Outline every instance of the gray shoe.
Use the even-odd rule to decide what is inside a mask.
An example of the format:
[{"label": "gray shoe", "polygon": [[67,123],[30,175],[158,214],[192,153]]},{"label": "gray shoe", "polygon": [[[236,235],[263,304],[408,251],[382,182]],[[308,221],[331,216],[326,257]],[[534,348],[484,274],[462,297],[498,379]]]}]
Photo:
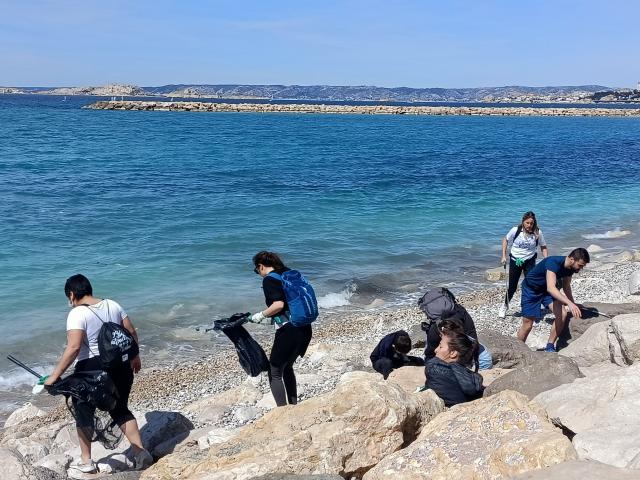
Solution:
[{"label": "gray shoe", "polygon": [[140,450],[134,457],[134,470],[142,470],[148,467],[153,464],[153,456],[145,449]]}]

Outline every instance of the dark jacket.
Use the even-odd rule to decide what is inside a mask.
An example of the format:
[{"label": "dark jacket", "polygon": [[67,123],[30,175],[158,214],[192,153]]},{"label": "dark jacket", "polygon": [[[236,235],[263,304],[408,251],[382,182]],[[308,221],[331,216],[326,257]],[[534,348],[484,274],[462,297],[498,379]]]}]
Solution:
[{"label": "dark jacket", "polygon": [[[457,304],[454,313],[446,318],[457,318],[462,322],[465,334],[477,341],[477,334],[474,322],[470,315],[462,305]],[[437,325],[435,321],[432,321],[427,331],[427,335],[425,352],[425,359],[428,360],[435,356],[435,350],[440,343],[441,335]]]},{"label": "dark jacket", "polygon": [[372,364],[378,360],[382,358],[394,359],[397,355],[393,345],[397,337],[401,335],[405,335],[408,336],[407,332],[403,330],[400,330],[389,334],[382,338],[378,344],[370,355],[370,357]]},{"label": "dark jacket", "polygon": [[461,403],[469,401],[482,397],[484,388],[482,385],[483,380],[482,376],[457,363],[447,363],[435,357],[428,360],[425,365],[426,387],[435,391],[438,396],[444,400],[445,406],[449,407]]}]

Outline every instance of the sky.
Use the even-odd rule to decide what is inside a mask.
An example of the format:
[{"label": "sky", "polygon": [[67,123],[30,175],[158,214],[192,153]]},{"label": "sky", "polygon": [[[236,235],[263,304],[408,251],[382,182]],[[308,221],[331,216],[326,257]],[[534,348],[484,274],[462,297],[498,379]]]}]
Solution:
[{"label": "sky", "polygon": [[513,85],[546,86],[593,84],[614,87],[635,87],[640,78],[640,2],[635,0],[582,1],[558,0],[384,0],[252,1],[158,0],[58,0],[0,0],[0,86],[92,86],[117,83],[151,86],[182,83],[193,84],[375,85],[389,87],[442,87],[451,88]]}]

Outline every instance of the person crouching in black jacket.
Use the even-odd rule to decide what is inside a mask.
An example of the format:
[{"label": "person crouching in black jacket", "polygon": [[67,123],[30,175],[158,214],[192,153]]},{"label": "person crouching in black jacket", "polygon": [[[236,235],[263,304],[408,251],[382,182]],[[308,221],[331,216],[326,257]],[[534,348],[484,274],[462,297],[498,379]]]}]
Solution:
[{"label": "person crouching in black jacket", "polygon": [[[484,389],[482,376],[477,373],[478,367],[478,342],[469,337],[457,321],[445,320],[441,324],[441,339],[433,358],[427,360],[425,366],[425,387],[433,390],[445,403],[447,407],[482,397]],[[471,371],[468,367],[475,363],[475,371]]]},{"label": "person crouching in black jacket", "polygon": [[382,374],[384,379],[387,379],[392,370],[408,365],[419,366],[424,365],[424,360],[418,357],[407,355],[411,349],[412,343],[407,331],[399,330],[383,337],[371,354],[370,357],[374,370]]}]

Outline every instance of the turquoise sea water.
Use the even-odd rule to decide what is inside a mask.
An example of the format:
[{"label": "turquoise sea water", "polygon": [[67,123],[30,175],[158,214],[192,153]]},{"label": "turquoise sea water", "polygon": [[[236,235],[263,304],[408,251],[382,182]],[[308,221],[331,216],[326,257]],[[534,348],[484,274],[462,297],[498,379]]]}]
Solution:
[{"label": "turquoise sea water", "polygon": [[[275,250],[312,280],[324,308],[362,308],[377,298],[389,303],[411,301],[428,285],[445,283],[460,291],[481,283],[484,269],[498,265],[500,238],[526,210],[535,210],[553,254],[595,242],[606,247],[619,229],[631,231],[621,240],[638,245],[640,194],[640,118],[448,117],[92,111],[79,108],[93,99],[0,95],[0,258],[1,352],[19,354],[25,362],[47,368],[64,347],[67,306],[62,287],[67,276],[81,271],[91,279],[97,295],[117,299],[140,328],[146,351],[159,356],[189,354],[192,328],[237,311],[254,311],[263,305],[259,277],[252,272],[251,255],[262,249]],[[22,375],[3,360],[0,364],[0,388],[11,388]]]}]

